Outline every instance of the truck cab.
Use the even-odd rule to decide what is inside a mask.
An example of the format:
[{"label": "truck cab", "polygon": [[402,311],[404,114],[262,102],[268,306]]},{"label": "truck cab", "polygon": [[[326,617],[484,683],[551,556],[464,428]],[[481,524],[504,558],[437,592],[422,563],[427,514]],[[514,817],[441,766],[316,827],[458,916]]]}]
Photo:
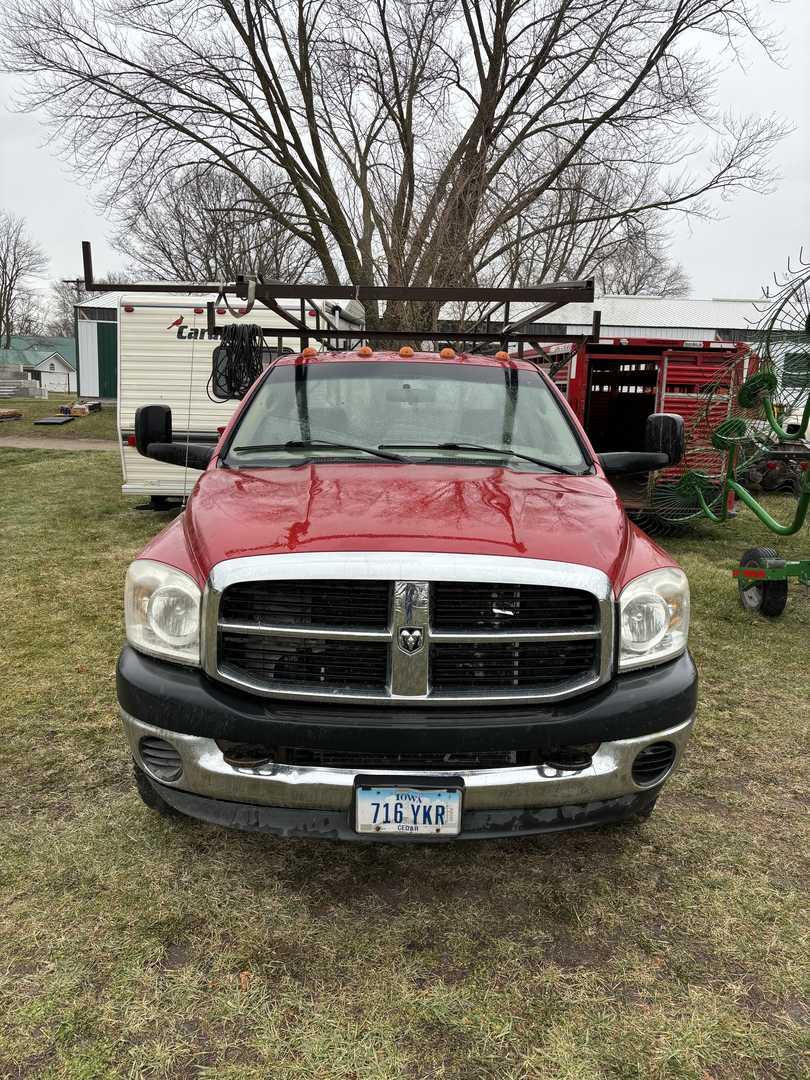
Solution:
[{"label": "truck cab", "polygon": [[184,512],[150,542],[128,569],[125,604],[127,641],[118,662],[118,699],[141,796],[152,809],[279,835],[403,842],[514,836],[647,817],[684,751],[694,719],[697,681],[688,647],[689,587],[673,559],[629,521],[611,480],[673,466],[682,454],[682,419],[657,412],[646,418],[644,444],[598,454],[553,379],[530,358],[363,348],[282,356],[257,380],[212,448],[172,440],[171,413],[164,405],[141,408],[135,421],[137,450],[144,456],[199,471]]}]

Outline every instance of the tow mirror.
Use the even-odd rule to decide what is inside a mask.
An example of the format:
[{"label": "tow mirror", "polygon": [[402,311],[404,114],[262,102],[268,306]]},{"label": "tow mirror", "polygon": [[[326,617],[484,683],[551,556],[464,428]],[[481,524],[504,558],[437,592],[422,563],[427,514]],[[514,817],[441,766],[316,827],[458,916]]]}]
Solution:
[{"label": "tow mirror", "polygon": [[683,418],[676,414],[656,413],[648,416],[645,432],[645,451],[613,452],[600,454],[600,461],[607,475],[611,476],[628,475],[652,472],[668,466],[677,464],[682,460],[684,449],[684,425]]},{"label": "tow mirror", "polygon": [[171,410],[168,406],[155,404],[137,408],[135,416],[135,444],[139,454],[143,456],[149,456],[147,449],[150,443],[172,443],[172,415]]},{"label": "tow mirror", "polygon": [[648,416],[645,433],[645,449],[650,452],[663,453],[668,454],[668,465],[676,465],[683,459],[685,443],[684,424],[683,417],[677,414],[659,413],[654,413]]},{"label": "tow mirror", "polygon": [[135,418],[135,442],[138,452],[143,456],[169,464],[201,470],[207,467],[215,451],[214,446],[208,446],[182,441],[172,442],[172,417],[170,408],[163,405],[150,405],[137,408]]}]

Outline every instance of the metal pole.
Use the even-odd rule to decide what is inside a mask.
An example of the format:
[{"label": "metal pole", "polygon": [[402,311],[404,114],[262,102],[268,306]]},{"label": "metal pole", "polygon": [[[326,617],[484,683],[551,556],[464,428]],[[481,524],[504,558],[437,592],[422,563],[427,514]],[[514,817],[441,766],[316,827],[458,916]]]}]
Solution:
[{"label": "metal pole", "polygon": [[82,241],[82,248],[83,269],[84,277],[84,286],[86,291],[91,291],[94,283],[92,261],[91,245],[89,241]]}]

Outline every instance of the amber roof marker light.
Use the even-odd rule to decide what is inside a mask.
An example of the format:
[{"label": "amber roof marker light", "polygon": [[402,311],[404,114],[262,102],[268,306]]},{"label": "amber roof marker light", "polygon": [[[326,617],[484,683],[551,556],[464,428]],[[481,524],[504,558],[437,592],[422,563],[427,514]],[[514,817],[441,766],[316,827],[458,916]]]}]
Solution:
[{"label": "amber roof marker light", "polygon": [[399,349],[399,356],[403,358],[412,358],[414,355],[414,349],[411,347],[406,345]]},{"label": "amber roof marker light", "polygon": [[357,355],[364,357],[368,357],[373,355],[373,350],[370,346],[366,345],[361,345],[357,350]]},{"label": "amber roof marker light", "polygon": [[456,357],[456,352],[452,347],[446,347],[441,349],[439,356],[446,359],[452,359]]}]

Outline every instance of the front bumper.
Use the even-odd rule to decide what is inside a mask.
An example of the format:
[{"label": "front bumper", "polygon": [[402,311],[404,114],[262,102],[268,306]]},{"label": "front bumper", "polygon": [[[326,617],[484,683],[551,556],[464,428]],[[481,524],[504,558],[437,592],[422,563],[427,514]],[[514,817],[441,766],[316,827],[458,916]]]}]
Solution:
[{"label": "front bumper", "polygon": [[[327,768],[270,763],[262,766],[237,767],[227,762],[215,740],[170,731],[139,722],[121,709],[121,716],[134,758],[162,798],[181,812],[214,823],[252,831],[267,831],[281,835],[412,842],[411,838],[357,836],[351,824],[355,783],[359,775],[397,780],[397,773],[390,770]],[[637,754],[648,745],[666,740],[676,747],[673,769],[683,754],[693,722],[691,718],[675,728],[640,737],[600,744],[589,767],[579,771],[539,766],[508,767],[500,769],[407,771],[407,785],[418,787],[420,778],[429,786],[444,777],[463,783],[462,829],[459,837],[418,837],[432,842],[564,830],[618,820],[645,812],[655,800],[666,777],[647,787],[635,783],[631,770]],[[140,753],[141,738],[156,737],[171,743],[184,763],[181,777],[171,784],[155,780]]]},{"label": "front bumper", "polygon": [[[572,700],[542,706],[436,709],[298,705],[258,699],[217,685],[200,672],[156,661],[125,648],[119,661],[118,690],[121,715],[134,757],[162,798],[182,812],[218,824],[285,835],[360,839],[351,826],[355,779],[360,774],[397,779],[396,771],[281,764],[239,767],[226,761],[216,739],[377,753],[409,751],[458,753],[490,749],[531,749],[596,742],[600,744],[587,768],[576,772],[533,765],[488,769],[406,770],[409,783],[459,776],[464,788],[461,838],[523,834],[582,827],[641,814],[654,803],[666,776],[647,787],[635,783],[631,770],[637,753],[654,742],[667,741],[675,745],[674,769],[682,756],[692,726],[696,699],[696,672],[688,653],[667,665],[616,677],[606,687]],[[139,750],[142,737],[166,739],[183,760],[183,774],[171,784],[151,776]]]}]

